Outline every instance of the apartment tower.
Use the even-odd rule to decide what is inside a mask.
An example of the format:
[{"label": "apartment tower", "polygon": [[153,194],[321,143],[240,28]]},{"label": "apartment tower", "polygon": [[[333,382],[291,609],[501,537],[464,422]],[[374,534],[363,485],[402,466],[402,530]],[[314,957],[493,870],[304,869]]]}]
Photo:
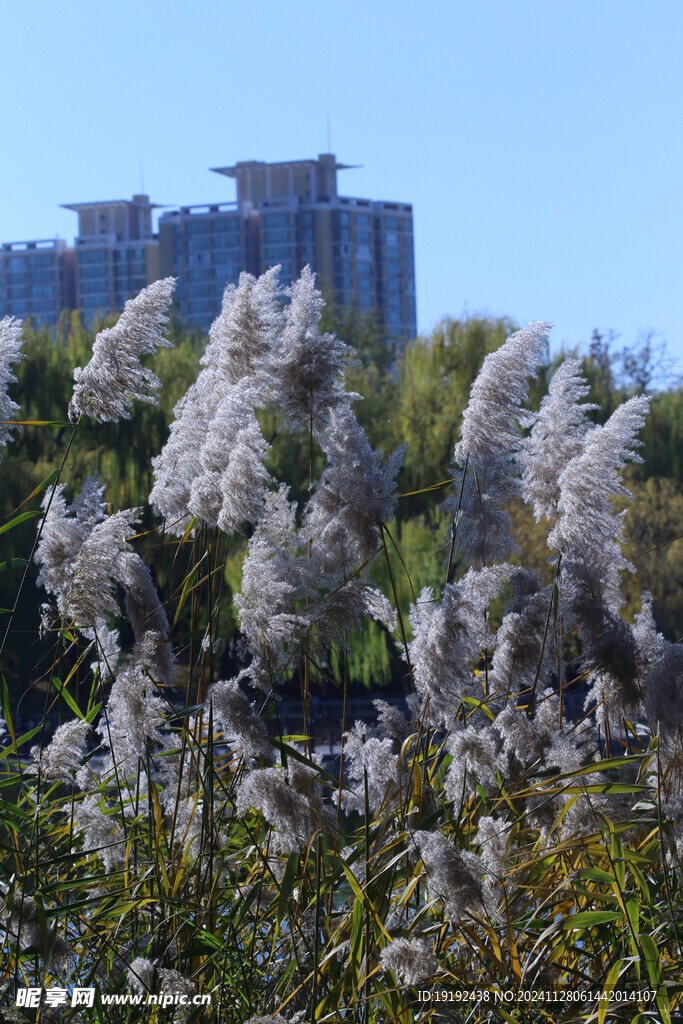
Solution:
[{"label": "apartment tower", "polygon": [[388,339],[399,343],[416,335],[415,285],[412,208],[411,204],[339,196],[336,172],[348,168],[331,154],[321,154],[318,158],[274,163],[247,161],[212,170],[237,181],[237,201],[185,207],[162,214],[159,223],[160,275],[171,274],[179,278],[177,297],[182,315],[189,322],[206,329],[218,312],[225,284],[236,282],[242,269],[258,274],[280,263],[282,283],[290,283],[308,263],[317,274],[319,285],[335,305],[368,313],[375,311]]}]

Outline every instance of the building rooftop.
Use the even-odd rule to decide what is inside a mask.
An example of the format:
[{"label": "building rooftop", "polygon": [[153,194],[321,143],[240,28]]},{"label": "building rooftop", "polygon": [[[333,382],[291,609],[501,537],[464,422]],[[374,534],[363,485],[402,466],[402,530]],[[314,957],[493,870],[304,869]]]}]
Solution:
[{"label": "building rooftop", "polygon": [[135,195],[130,199],[120,199],[93,201],[79,203],[65,204],[61,204],[61,207],[67,209],[77,212],[91,208],[105,206],[129,206],[146,209],[159,208],[163,204],[152,203],[147,195]]},{"label": "building rooftop", "polygon": [[334,154],[319,154],[318,158],[307,158],[296,160],[270,162],[257,160],[241,161],[232,166],[211,168],[213,172],[236,178],[246,171],[270,168],[289,169],[313,168],[322,165],[327,169],[339,170],[346,169],[356,169],[363,165],[349,165],[337,162]]},{"label": "building rooftop", "polygon": [[237,184],[237,197],[239,202],[247,202],[253,205],[284,199],[312,202],[337,195],[337,170],[349,169],[355,166],[338,162],[334,154],[324,153],[315,158],[272,162],[253,160],[239,162],[231,166],[211,168],[215,172],[235,179]]},{"label": "building rooftop", "polygon": [[54,249],[61,250],[66,247],[66,240],[58,238],[51,239],[41,239],[26,241],[4,242],[1,247],[3,252],[23,252],[36,250],[41,251]]}]

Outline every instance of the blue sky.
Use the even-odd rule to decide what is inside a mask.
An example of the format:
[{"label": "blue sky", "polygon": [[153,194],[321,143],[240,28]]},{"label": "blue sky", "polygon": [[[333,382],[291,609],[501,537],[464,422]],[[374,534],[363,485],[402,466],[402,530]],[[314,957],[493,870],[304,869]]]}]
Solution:
[{"label": "blue sky", "polygon": [[633,343],[641,329],[660,331],[683,372],[683,88],[683,5],[677,2],[492,0],[409,3],[405,0],[261,1],[252,5],[231,0],[118,0],[117,4],[0,0],[3,88],[0,175],[0,241],[60,235],[72,240],[77,218],[59,203],[122,197],[139,190],[141,161],[146,189],[156,202],[175,204],[233,199],[234,183],[207,170],[243,159],[293,159],[327,150],[327,117],[331,123],[332,149],[342,161],[364,165],[339,175],[342,193],[414,203],[418,323],[426,332],[444,315],[469,311],[554,321],[554,344],[586,342],[594,326],[619,332],[619,344]]}]

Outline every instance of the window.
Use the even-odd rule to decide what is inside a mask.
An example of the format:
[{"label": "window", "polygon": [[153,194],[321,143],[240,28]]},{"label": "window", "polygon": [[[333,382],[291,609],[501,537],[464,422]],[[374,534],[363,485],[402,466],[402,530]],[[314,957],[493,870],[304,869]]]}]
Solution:
[{"label": "window", "polygon": [[106,264],[107,260],[107,255],[106,251],[100,249],[98,250],[80,250],[78,253],[78,262],[79,266],[86,264]]},{"label": "window", "polygon": [[54,286],[49,284],[40,284],[31,286],[31,296],[34,300],[38,298],[49,299],[54,298]]},{"label": "window", "polygon": [[99,265],[87,266],[88,265],[78,268],[78,276],[81,281],[102,280],[106,280],[107,276],[107,269],[106,265],[98,266]]},{"label": "window", "polygon": [[189,253],[204,252],[208,250],[208,235],[199,235],[188,238],[187,243],[187,249]]},{"label": "window", "polygon": [[239,260],[220,260],[215,263],[213,269],[213,274],[214,278],[220,281],[222,279],[238,279],[241,268],[241,264]]},{"label": "window", "polygon": [[315,260],[315,249],[313,245],[308,244],[302,246],[300,250],[300,266],[310,265],[312,270],[314,270]]},{"label": "window", "polygon": [[277,229],[268,228],[264,234],[264,244],[269,245],[287,243],[290,241],[290,231],[286,228],[275,228]]},{"label": "window", "polygon": [[191,221],[186,223],[185,228],[187,235],[191,237],[204,236],[208,235],[208,230],[209,226],[207,220],[198,220],[196,221]]},{"label": "window", "polygon": [[31,276],[31,281],[32,285],[52,285],[54,281],[55,277],[54,273],[51,271],[35,271]]},{"label": "window", "polygon": [[42,254],[40,255],[33,255],[29,257],[29,264],[32,268],[47,269],[52,269],[53,257],[49,254]]},{"label": "window", "polygon": [[214,220],[212,225],[214,235],[226,235],[233,236],[236,240],[239,233],[239,222],[235,219],[222,218]]},{"label": "window", "polygon": [[210,271],[208,266],[206,267],[188,269],[186,273],[186,280],[189,282],[199,282],[208,281],[210,278]]},{"label": "window", "polygon": [[193,283],[188,288],[187,292],[189,300],[194,303],[197,300],[210,299],[212,294],[212,289],[210,283]]},{"label": "window", "polygon": [[86,293],[81,298],[83,308],[92,310],[104,308],[108,305],[108,294],[105,292],[98,292]]}]

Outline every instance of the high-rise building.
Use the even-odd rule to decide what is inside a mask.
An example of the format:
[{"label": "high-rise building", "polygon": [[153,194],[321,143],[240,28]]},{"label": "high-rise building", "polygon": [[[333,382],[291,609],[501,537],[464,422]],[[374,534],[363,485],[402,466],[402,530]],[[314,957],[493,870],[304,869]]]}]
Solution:
[{"label": "high-rise building", "polygon": [[3,243],[0,247],[0,316],[13,316],[23,320],[30,317],[35,326],[45,325],[54,327],[62,310],[74,306],[73,279],[73,251],[68,249],[64,240],[54,239],[23,242]]},{"label": "high-rise building", "polygon": [[126,300],[159,277],[158,240],[153,234],[152,211],[155,207],[147,195],[134,195],[131,200],[120,200],[65,204],[65,208],[77,212],[79,219],[78,235],[75,240],[75,304],[86,320],[92,320],[97,313],[122,310]]},{"label": "high-rise building", "polygon": [[65,208],[78,213],[78,233],[72,250],[62,240],[7,243],[0,248],[0,316],[11,315],[54,326],[62,309],[77,308],[89,323],[98,315],[122,310],[127,299],[158,278],[170,275],[177,277],[176,297],[182,317],[193,325],[207,329],[220,310],[225,284],[237,282],[241,271],[259,274],[280,263],[282,283],[290,284],[307,264],[311,266],[326,297],[338,307],[376,314],[387,338],[398,344],[416,335],[415,285],[412,205],[338,195],[337,173],[348,168],[332,154],[320,154],[318,158],[272,163],[251,160],[212,170],[236,181],[236,201],[181,207],[160,216],[158,237],[153,231],[152,212],[156,205],[144,193],[127,199],[66,204]]},{"label": "high-rise building", "polygon": [[307,263],[317,273],[319,285],[336,306],[376,312],[388,338],[400,343],[416,335],[416,316],[412,205],[338,196],[337,172],[346,168],[331,154],[322,154],[316,159],[269,163],[249,161],[213,170],[237,181],[237,202],[184,207],[162,215],[159,222],[160,276],[171,274],[179,278],[177,297],[182,315],[193,324],[207,328],[218,312],[225,284],[237,281],[242,269],[258,274],[276,264],[282,265],[281,280],[289,284]]},{"label": "high-rise building", "polygon": [[160,272],[162,277],[173,275],[177,280],[175,296],[184,319],[193,326],[208,327],[220,310],[223,292],[227,283],[238,281],[241,270],[252,270],[250,229],[251,221],[248,213],[234,202],[182,207],[176,211],[164,214],[159,223]]}]

